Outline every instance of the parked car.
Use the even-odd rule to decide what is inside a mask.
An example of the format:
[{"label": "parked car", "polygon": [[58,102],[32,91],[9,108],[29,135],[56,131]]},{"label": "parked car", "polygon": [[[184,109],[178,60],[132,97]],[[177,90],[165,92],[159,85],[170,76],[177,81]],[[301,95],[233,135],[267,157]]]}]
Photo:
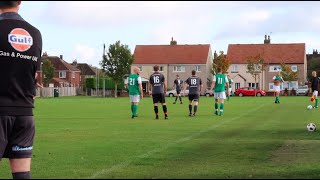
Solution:
[{"label": "parked car", "polygon": [[308,93],[309,89],[307,85],[303,85],[305,86],[298,86],[298,90],[297,88],[296,93],[297,97],[299,95],[303,95],[304,96],[308,95]]},{"label": "parked car", "polygon": [[[174,89],[175,90],[171,90],[166,92],[166,96],[173,97],[176,95],[176,90]],[[186,96],[187,96],[189,92],[188,88],[187,90],[186,88],[185,95]],[[182,89],[180,94],[181,94],[182,97],[183,93],[183,91]]]},{"label": "parked car", "polygon": [[238,88],[235,93],[235,95],[237,95],[241,97],[244,96],[255,96],[255,92],[256,94],[256,96],[265,96],[266,94],[266,92],[262,90],[256,89],[249,87],[241,87],[243,88]]}]

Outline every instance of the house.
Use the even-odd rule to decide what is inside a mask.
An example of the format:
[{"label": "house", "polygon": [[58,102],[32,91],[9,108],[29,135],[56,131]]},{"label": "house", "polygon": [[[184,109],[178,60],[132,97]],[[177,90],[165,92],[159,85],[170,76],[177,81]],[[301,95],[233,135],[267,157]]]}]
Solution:
[{"label": "house", "polygon": [[[277,71],[281,70],[280,63],[284,63],[288,66],[294,71],[298,71],[298,80],[290,83],[286,82],[281,84],[282,91],[287,87],[290,91],[292,88],[297,89],[298,86],[305,84],[307,75],[307,67],[306,52],[305,43],[277,44],[271,44],[270,36],[265,36],[264,44],[229,44],[228,48],[227,55],[231,62],[231,64],[228,70],[229,74],[234,81],[233,92],[237,89],[241,87],[247,86],[252,87],[256,87],[263,90],[270,91],[274,91],[273,86],[272,79]],[[247,58],[250,56],[255,56],[260,54],[267,64],[266,70],[259,74],[256,85],[251,74],[247,73]]]},{"label": "house", "polygon": [[145,91],[148,91],[147,83],[150,76],[153,72],[153,66],[158,65],[160,66],[160,71],[165,77],[168,89],[172,88],[177,74],[179,74],[181,80],[185,80],[191,76],[191,70],[197,70],[197,76],[201,78],[204,86],[202,90],[204,92],[207,87],[207,82],[211,77],[210,71],[212,66],[213,58],[211,49],[209,44],[185,45],[178,45],[176,41],[172,39],[170,45],[137,45],[134,52],[134,62],[131,68],[131,72],[133,72],[133,67],[135,66],[139,67],[141,71],[140,76],[147,81],[143,85]]},{"label": "house", "polygon": [[77,62],[75,59],[71,65],[73,65],[75,67],[80,70],[80,87],[85,87],[86,79],[89,78],[96,78],[97,72],[100,71],[95,68],[91,66],[86,63],[77,63]]},{"label": "house", "polygon": [[[63,60],[63,56],[61,54],[60,57],[56,56],[49,56],[45,53],[41,58],[41,62],[45,60],[49,60],[53,65],[55,69],[54,76],[50,83],[48,84],[53,84],[54,87],[80,87],[80,70]],[[42,62],[38,72],[38,82],[43,82],[42,74]]]}]

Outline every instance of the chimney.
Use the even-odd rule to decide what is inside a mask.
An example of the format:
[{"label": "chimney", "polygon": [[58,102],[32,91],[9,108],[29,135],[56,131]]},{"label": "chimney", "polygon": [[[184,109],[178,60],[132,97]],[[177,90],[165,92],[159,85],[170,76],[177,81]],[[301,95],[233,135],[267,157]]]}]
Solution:
[{"label": "chimney", "polygon": [[265,35],[264,45],[265,44],[270,44],[271,40],[270,41],[270,37],[269,35],[267,40],[267,35]]},{"label": "chimney", "polygon": [[63,60],[63,55],[60,55],[60,59]]},{"label": "chimney", "polygon": [[177,41],[173,40],[173,36],[172,39],[170,43],[170,45],[177,45]]},{"label": "chimney", "polygon": [[77,60],[75,59],[72,63],[73,66],[77,66]]}]

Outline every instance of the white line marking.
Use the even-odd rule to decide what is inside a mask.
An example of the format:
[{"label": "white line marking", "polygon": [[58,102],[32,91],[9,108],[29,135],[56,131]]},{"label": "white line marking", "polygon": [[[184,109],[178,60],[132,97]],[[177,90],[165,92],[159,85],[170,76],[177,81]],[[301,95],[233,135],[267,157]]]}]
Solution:
[{"label": "white line marking", "polygon": [[177,144],[185,142],[200,136],[204,133],[205,133],[218,127],[228,122],[230,122],[243,117],[252,112],[256,111],[264,106],[264,104],[261,105],[251,110],[246,113],[226,121],[223,121],[219,124],[214,124],[214,125],[202,130],[184,138],[182,138],[172,143],[167,144],[160,148],[155,149],[148,152],[144,154],[138,156],[133,160],[129,160],[118,164],[111,167],[111,168],[100,170],[102,171],[97,172],[90,177],[89,178],[89,179],[93,179],[97,177],[98,176],[110,173],[111,172],[119,169],[124,168],[131,164],[134,161],[138,159],[145,158],[151,156],[156,153],[158,153],[168,148]]}]

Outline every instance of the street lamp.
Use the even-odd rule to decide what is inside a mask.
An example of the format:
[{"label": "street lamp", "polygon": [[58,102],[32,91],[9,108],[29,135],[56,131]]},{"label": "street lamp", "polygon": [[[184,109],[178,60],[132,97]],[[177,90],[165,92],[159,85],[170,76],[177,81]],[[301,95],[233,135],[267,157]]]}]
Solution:
[{"label": "street lamp", "polygon": [[42,68],[43,62],[41,62],[40,65],[40,71],[41,75],[40,77],[41,79],[40,80],[42,86],[43,84],[43,73]]}]

